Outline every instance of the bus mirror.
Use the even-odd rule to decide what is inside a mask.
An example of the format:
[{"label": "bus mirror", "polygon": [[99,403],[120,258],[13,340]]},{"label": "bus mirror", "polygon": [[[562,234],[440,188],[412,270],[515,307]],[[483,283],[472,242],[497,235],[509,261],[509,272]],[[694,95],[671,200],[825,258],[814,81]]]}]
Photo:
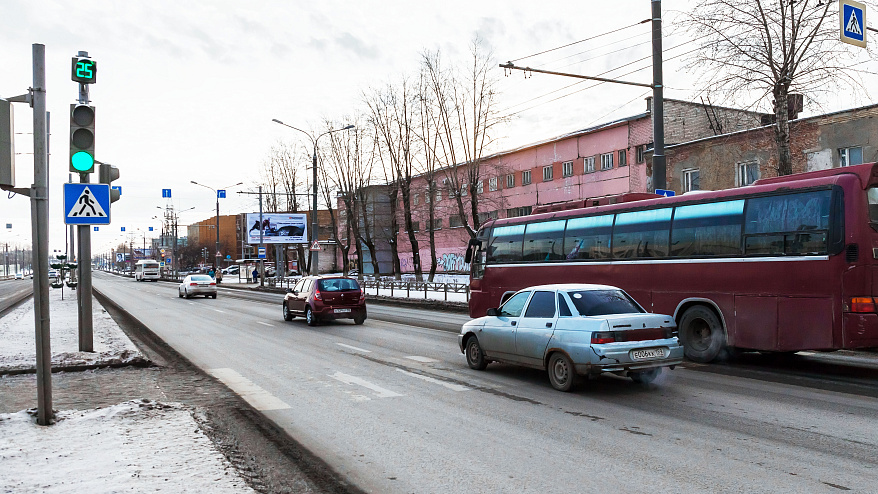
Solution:
[{"label": "bus mirror", "polygon": [[467,264],[471,263],[473,255],[473,250],[471,245],[469,245],[465,253],[465,263]]}]

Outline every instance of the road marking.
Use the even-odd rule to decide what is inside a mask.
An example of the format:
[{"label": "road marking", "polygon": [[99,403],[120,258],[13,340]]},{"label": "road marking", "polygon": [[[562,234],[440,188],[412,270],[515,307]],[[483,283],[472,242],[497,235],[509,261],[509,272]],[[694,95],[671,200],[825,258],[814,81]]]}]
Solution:
[{"label": "road marking", "polygon": [[423,363],[428,363],[437,362],[438,360],[426,357],[418,356],[407,356],[406,359],[408,359]]},{"label": "road marking", "polygon": [[255,321],[259,324],[261,324],[270,327],[275,327],[271,324],[260,321]]},{"label": "road marking", "polygon": [[365,353],[372,353],[370,352],[372,351],[341,343],[335,343],[338,345],[346,348]]},{"label": "road marking", "polygon": [[287,409],[292,408],[287,404],[230,368],[218,368],[208,370],[209,373],[225,384],[256,409],[262,411]]},{"label": "road marking", "polygon": [[410,372],[397,368],[396,370],[410,376],[443,386],[454,391],[466,391],[470,389],[469,387],[443,381],[432,377]]},{"label": "road marking", "polygon": [[329,376],[346,384],[355,384],[362,386],[375,392],[378,398],[395,397],[403,396],[403,395],[386,389],[371,383],[361,378],[344,374],[339,372]]},{"label": "road marking", "polygon": [[224,311],[217,309],[214,308],[213,310],[219,313],[225,313]]}]

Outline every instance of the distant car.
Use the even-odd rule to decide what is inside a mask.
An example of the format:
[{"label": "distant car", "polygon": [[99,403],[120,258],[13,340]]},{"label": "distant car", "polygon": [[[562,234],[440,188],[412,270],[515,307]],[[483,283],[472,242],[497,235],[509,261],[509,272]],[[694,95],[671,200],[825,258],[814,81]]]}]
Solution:
[{"label": "distant car", "polygon": [[223,269],[222,272],[223,274],[232,275],[236,275],[238,274],[240,269],[239,266],[230,266],[228,267]]},{"label": "distant car", "polygon": [[464,323],[458,338],[459,347],[471,369],[484,370],[490,362],[500,362],[547,370],[551,386],[560,391],[571,391],[579,376],[595,377],[605,372],[629,377],[636,382],[649,383],[659,375],[662,368],[681,364],[683,357],[683,348],[678,339],[674,320],[671,316],[648,313],[622,289],[605,285],[577,284],[557,284],[529,287],[514,294],[499,308],[488,309],[486,316]]},{"label": "distant car", "polygon": [[216,299],[217,297],[217,290],[216,281],[211,276],[200,274],[192,274],[185,277],[178,287],[178,297],[190,299],[194,295],[202,295]]},{"label": "distant car", "polygon": [[60,275],[59,271],[55,270],[56,269],[51,269],[50,271],[49,269],[48,276],[50,278],[58,278]]},{"label": "distant car", "polygon": [[24,279],[24,275],[21,273],[16,273],[15,272],[14,279],[19,280],[19,279],[22,280]]},{"label": "distant car", "polygon": [[355,279],[337,276],[308,276],[301,279],[287,292],[282,303],[283,315],[284,320],[289,321],[296,316],[303,316],[309,326],[316,326],[321,320],[342,319],[352,319],[357,326],[363,324],[367,317],[365,294]]}]

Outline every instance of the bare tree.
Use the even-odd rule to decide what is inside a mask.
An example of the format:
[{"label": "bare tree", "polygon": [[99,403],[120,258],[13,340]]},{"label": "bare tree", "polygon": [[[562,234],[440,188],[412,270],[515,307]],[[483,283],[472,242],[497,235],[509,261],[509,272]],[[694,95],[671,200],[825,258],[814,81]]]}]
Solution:
[{"label": "bare tree", "polygon": [[793,173],[790,146],[789,110],[790,94],[814,95],[842,87],[858,90],[862,85],[850,68],[850,61],[854,59],[854,50],[838,41],[838,4],[826,1],[702,0],[685,18],[681,26],[700,41],[702,47],[689,59],[688,68],[702,73],[701,80],[709,83],[706,93],[716,92],[738,102],[751,97],[753,90],[761,94],[751,106],[764,105],[764,97],[770,95],[773,103],[775,141],[777,146],[777,174],[782,175]]},{"label": "bare tree", "polygon": [[[268,157],[263,164],[261,178],[264,194],[263,203],[265,212],[279,212],[283,211],[298,212],[302,203],[298,197],[307,195],[307,188],[301,177],[305,175],[305,164],[310,163],[309,156],[305,150],[296,151],[295,147],[283,141],[279,141],[270,148]],[[297,254],[300,263],[305,263],[304,270],[310,272],[310,256],[306,256],[304,246],[300,244],[296,246]]]},{"label": "bare tree", "polygon": [[[419,79],[418,93],[420,97],[418,125],[419,126],[417,135],[421,142],[423,151],[420,166],[421,174],[428,185],[426,195],[432,199],[424,203],[427,210],[428,240],[430,252],[430,269],[427,281],[433,282],[438,266],[435,242],[435,229],[431,227],[435,224],[436,211],[435,207],[436,201],[432,200],[435,196],[435,179],[443,164],[435,153],[439,147],[441,128],[430,124],[436,121],[433,113],[437,107],[433,104],[432,93],[430,89],[430,79],[426,71],[422,70]],[[448,195],[454,198],[454,193]]]},{"label": "bare tree", "polygon": [[[442,67],[439,52],[425,52],[422,57],[422,66],[427,78],[433,108],[430,110],[431,124],[439,130],[438,139],[432,152],[441,161],[448,188],[461,192],[454,194],[461,223],[473,238],[480,226],[479,205],[481,183],[484,177],[483,157],[493,142],[493,129],[504,120],[497,115],[495,89],[497,64],[492,61],[492,54],[484,50],[483,43],[478,37],[471,42],[469,63],[456,70],[447,70]],[[469,193],[464,195],[462,189],[466,188]]]},{"label": "bare tree", "polygon": [[398,198],[402,199],[403,217],[411,246],[413,266],[417,280],[422,279],[422,269],[419,243],[414,230],[412,216],[412,201],[411,184],[416,171],[416,159],[418,140],[415,132],[418,98],[416,90],[408,79],[403,78],[398,85],[388,85],[382,90],[372,90],[364,95],[364,102],[369,110],[371,123],[375,130],[380,149],[379,156],[382,162],[386,183],[390,185],[388,191],[390,211],[390,243],[395,275],[399,280],[401,273],[398,244]]}]

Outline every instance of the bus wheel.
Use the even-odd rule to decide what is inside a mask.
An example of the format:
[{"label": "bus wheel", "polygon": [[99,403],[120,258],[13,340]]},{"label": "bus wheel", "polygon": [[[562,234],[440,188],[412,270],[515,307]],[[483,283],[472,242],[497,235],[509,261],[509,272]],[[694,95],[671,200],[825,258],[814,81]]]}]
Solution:
[{"label": "bus wheel", "polygon": [[691,360],[704,363],[712,361],[718,357],[726,345],[725,333],[721,323],[716,314],[709,308],[699,305],[689,309],[683,314],[679,324],[679,334],[684,346],[685,356]]}]

